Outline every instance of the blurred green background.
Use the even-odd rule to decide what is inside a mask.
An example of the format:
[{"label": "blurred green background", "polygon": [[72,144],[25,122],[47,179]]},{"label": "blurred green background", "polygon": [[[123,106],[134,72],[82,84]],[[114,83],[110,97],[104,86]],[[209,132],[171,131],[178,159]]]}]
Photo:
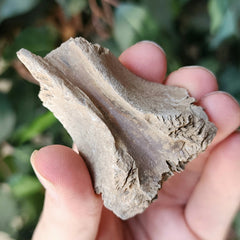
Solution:
[{"label": "blurred green background", "polygon": [[[33,79],[16,58],[16,51],[23,47],[43,56],[70,37],[82,36],[93,42],[97,42],[109,48],[117,56],[125,49],[140,40],[154,40],[163,47],[167,55],[168,61],[168,73],[185,65],[201,65],[207,67],[217,76],[221,90],[227,91],[240,101],[240,0],[191,0],[133,0],[129,1],[105,0],[100,1],[90,0],[0,0],[0,236],[0,240],[15,239],[23,240],[30,239],[40,214],[43,202],[43,189],[35,177],[30,165],[29,160],[32,151],[48,144],[62,144],[71,146],[71,139],[61,125],[50,112],[43,108],[37,96],[39,87],[29,82]],[[229,235],[228,240],[240,239],[240,215],[236,217]]]}]

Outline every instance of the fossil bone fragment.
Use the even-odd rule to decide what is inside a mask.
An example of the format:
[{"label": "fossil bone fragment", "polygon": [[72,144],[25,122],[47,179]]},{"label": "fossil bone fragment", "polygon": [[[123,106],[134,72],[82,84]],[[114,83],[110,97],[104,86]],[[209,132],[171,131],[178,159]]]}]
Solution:
[{"label": "fossil bone fragment", "polygon": [[146,81],[136,76],[125,68],[108,50],[96,44],[91,44],[81,37],[69,40],[43,58],[35,55],[24,49],[17,53],[19,58],[25,65],[40,84],[40,91],[39,96],[44,106],[51,110],[68,131],[86,162],[92,177],[95,191],[102,194],[104,205],[122,219],[127,219],[144,211],[157,196],[158,191],[166,179],[174,173],[184,169],[184,165],[206,149],[216,133],[216,127],[208,119],[202,108],[193,104],[194,98],[190,97],[185,89]]}]

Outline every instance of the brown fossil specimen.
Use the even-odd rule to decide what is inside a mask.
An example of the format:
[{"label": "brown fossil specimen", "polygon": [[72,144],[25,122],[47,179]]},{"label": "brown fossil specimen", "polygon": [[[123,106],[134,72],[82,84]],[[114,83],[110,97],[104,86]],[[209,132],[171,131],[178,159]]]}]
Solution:
[{"label": "brown fossil specimen", "polygon": [[202,108],[193,104],[194,98],[190,97],[185,89],[148,82],[136,76],[121,65],[117,59],[106,49],[96,44],[91,44],[81,37],[69,40],[43,58],[35,55],[23,49],[17,53],[19,58],[39,82],[41,88],[39,96],[45,106],[53,112],[67,130],[76,144],[90,171],[96,192],[101,193],[105,206],[124,220],[140,213],[150,205],[164,181],[175,172],[183,170],[185,164],[194,158],[206,148],[216,134],[216,127],[208,119]]}]

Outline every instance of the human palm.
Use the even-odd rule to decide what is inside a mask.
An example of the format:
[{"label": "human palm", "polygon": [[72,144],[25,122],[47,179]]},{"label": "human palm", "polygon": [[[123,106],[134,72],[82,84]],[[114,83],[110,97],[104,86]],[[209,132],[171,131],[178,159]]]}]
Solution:
[{"label": "human palm", "polygon": [[184,172],[176,174],[163,184],[163,188],[159,192],[158,198],[145,212],[125,221],[121,220],[103,206],[101,198],[94,193],[89,173],[81,157],[72,150],[66,147],[57,145],[46,147],[33,154],[31,161],[36,174],[46,189],[44,208],[33,238],[35,240],[48,240],[52,239],[65,240],[111,239],[116,240],[145,240],[149,239],[166,240],[194,240],[198,239],[215,240],[224,239],[230,224],[239,206],[240,200],[240,190],[238,184],[240,180],[240,133],[236,131],[240,124],[240,109],[238,103],[228,94],[221,92],[217,92],[217,82],[213,74],[204,68],[195,66],[182,68],[172,73],[166,79],[166,58],[163,50],[153,43],[149,42],[140,42],[125,51],[120,57],[120,61],[131,71],[149,81],[153,81],[165,84],[185,87],[196,100],[206,111],[210,119],[218,127],[218,133],[209,148],[196,159],[187,165]]}]

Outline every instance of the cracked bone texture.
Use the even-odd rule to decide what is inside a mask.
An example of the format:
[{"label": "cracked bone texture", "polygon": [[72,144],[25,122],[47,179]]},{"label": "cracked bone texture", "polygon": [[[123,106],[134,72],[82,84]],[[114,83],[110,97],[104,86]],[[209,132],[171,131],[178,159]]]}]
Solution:
[{"label": "cracked bone texture", "polygon": [[128,219],[145,210],[157,196],[158,191],[169,176],[184,169],[185,164],[205,150],[216,134],[216,127],[208,119],[202,108],[193,104],[194,98],[189,96],[186,89],[172,86],[166,86],[158,83],[148,82],[127,70],[109,50],[96,44],[92,44],[81,38],[71,39],[66,42],[43,58],[35,55],[24,49],[20,50],[17,55],[40,84],[40,91],[39,96],[43,103],[60,121],[73,139],[85,161],[91,174],[96,193],[101,193],[105,206],[122,219]]}]

